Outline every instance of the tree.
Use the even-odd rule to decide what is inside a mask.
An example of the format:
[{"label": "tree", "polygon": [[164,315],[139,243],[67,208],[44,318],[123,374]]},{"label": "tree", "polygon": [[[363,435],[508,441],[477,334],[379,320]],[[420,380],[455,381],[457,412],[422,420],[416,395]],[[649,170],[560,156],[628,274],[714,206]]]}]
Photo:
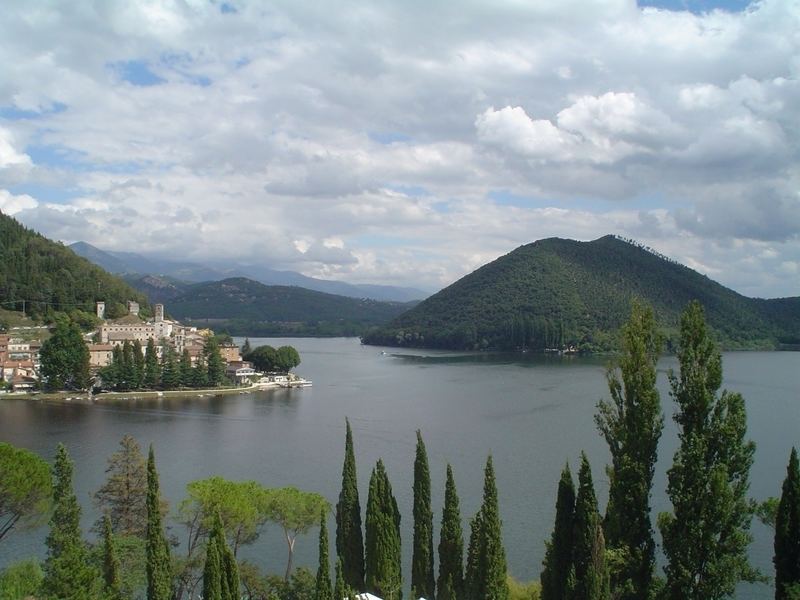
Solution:
[{"label": "tree", "polygon": [[134,353],[134,348],[129,340],[125,340],[122,350],[122,355],[123,359],[121,371],[122,389],[127,390],[135,389],[138,377],[137,368],[137,360]]},{"label": "tree", "polygon": [[238,554],[239,547],[244,544],[250,544],[258,538],[262,527],[271,517],[273,491],[254,481],[235,482],[215,476],[210,478],[190,482],[187,486],[188,497],[181,502],[178,509],[182,521],[188,528],[189,548],[193,548],[201,537],[211,530],[216,514],[220,515],[228,539],[232,545],[234,555]]},{"label": "tree", "polygon": [[342,562],[341,558],[337,558],[335,570],[335,582],[333,594],[335,600],[340,600],[349,599],[352,595],[347,586],[344,579]]},{"label": "tree", "polygon": [[191,356],[188,349],[184,348],[181,354],[178,367],[179,381],[179,385],[186,387],[193,387],[195,379],[194,376],[194,371],[192,364]]},{"label": "tree", "polygon": [[401,518],[383,462],[379,459],[372,473],[370,480],[366,517],[365,570],[365,581],[367,590],[389,600],[401,600],[402,594],[400,523]]},{"label": "tree", "polygon": [[475,600],[508,600],[509,594],[506,560],[501,531],[502,524],[499,515],[498,499],[492,457],[488,456],[485,470],[483,503],[478,513],[471,523],[471,532],[465,581],[466,592],[469,598]]},{"label": "tree", "polygon": [[244,343],[242,347],[241,348],[241,355],[244,360],[249,360],[248,356],[252,350],[250,343],[249,338],[246,338]]},{"label": "tree", "polygon": [[441,523],[440,542],[438,547],[439,563],[439,574],[437,583],[439,600],[457,600],[463,592],[463,537],[459,501],[451,467],[448,463],[446,476],[445,497]]},{"label": "tree", "polygon": [[140,389],[144,386],[145,370],[145,356],[140,341],[137,339],[132,342],[132,352],[134,368],[133,370],[134,376],[134,380],[132,386],[133,389]]},{"label": "tree", "polygon": [[668,563],[666,567],[666,596],[674,600],[713,600],[731,596],[738,581],[756,581],[759,574],[748,564],[747,547],[751,538],[749,531],[753,508],[747,498],[749,470],[753,460],[754,444],[746,439],[746,414],[744,400],[740,394],[725,392],[717,395],[722,382],[721,355],[708,333],[702,308],[698,302],[692,302],[681,317],[680,344],[677,355],[680,368],[680,375],[670,374],[671,394],[679,407],[674,419],[679,427],[679,446],[668,474],[667,492],[675,513],[662,513],[658,519]]},{"label": "tree", "polygon": [[175,389],[183,385],[182,374],[181,366],[178,365],[175,352],[169,345],[165,350],[162,356],[161,371],[161,383],[160,387],[164,389]]},{"label": "tree", "polygon": [[206,548],[206,557],[203,576],[203,599],[208,600],[239,600],[239,578],[238,567],[232,551],[227,545],[222,520],[218,512],[214,515],[213,523]]},{"label": "tree", "polygon": [[317,493],[301,491],[293,487],[285,487],[273,491],[269,506],[269,519],[282,527],[288,549],[288,556],[285,577],[287,582],[291,573],[295,543],[297,536],[308,531],[316,523],[321,511],[330,509],[327,500]]},{"label": "tree", "polygon": [[44,579],[42,585],[43,598],[63,600],[87,600],[99,596],[101,585],[100,574],[89,562],[87,548],[81,537],[80,524],[80,509],[72,486],[73,464],[64,445],[59,443],[53,470],[53,512],[50,522],[50,531],[46,539],[47,555],[44,566]]},{"label": "tree", "polygon": [[346,432],[345,455],[342,473],[342,486],[336,508],[336,544],[337,556],[342,560],[343,576],[346,584],[357,590],[363,590],[365,582],[365,572],[361,512],[357,483],[356,466],[351,426],[346,419]]},{"label": "tree", "polygon": [[153,338],[149,338],[147,344],[145,352],[144,377],[144,385],[150,389],[154,389],[158,386],[160,379],[160,368],[155,345]]},{"label": "tree", "polygon": [[431,507],[431,483],[426,449],[419,430],[418,429],[416,452],[414,465],[413,508],[414,528],[413,533],[412,574],[411,589],[414,598],[424,597],[428,600],[435,600],[435,585],[433,565],[433,515]]},{"label": "tree", "polygon": [[254,367],[259,371],[268,372],[276,370],[278,362],[277,352],[272,346],[266,345],[265,345],[254,348],[247,356],[247,360],[253,363]]},{"label": "tree", "polygon": [[88,347],[84,341],[79,326],[71,321],[61,320],[57,324],[52,336],[43,343],[40,351],[41,373],[45,386],[48,390],[86,390],[90,384],[89,353]]},{"label": "tree", "polygon": [[590,466],[586,454],[582,453],[578,479],[579,484],[575,507],[573,534],[574,543],[573,552],[575,587],[572,597],[575,600],[606,600],[610,598],[608,570],[605,559],[605,547],[600,516],[598,510],[596,496],[594,490]]},{"label": "tree", "polygon": [[221,356],[217,341],[213,336],[209,336],[206,340],[203,351],[204,356],[207,367],[207,372],[208,384],[214,387],[218,386],[223,383],[225,376],[225,364]]},{"label": "tree", "polygon": [[103,565],[102,572],[105,589],[106,594],[109,600],[117,600],[121,599],[122,595],[120,572],[120,563],[116,552],[116,548],[113,535],[112,526],[110,517],[106,514],[103,520]]},{"label": "tree", "polygon": [[653,310],[634,301],[629,321],[622,327],[622,343],[623,353],[617,370],[608,369],[607,378],[611,401],[601,401],[598,406],[597,425],[608,445],[612,458],[612,464],[607,470],[609,478],[609,498],[603,529],[608,547],[624,557],[619,568],[610,575],[616,599],[635,600],[649,597],[655,561],[655,545],[650,515],[650,498],[657,454],[657,447],[664,425],[656,382],[656,369],[662,342],[656,326]]},{"label": "tree", "polygon": [[50,468],[46,461],[31,451],[15,447],[7,443],[0,442],[0,541],[15,528],[33,528],[43,522],[49,510],[52,496],[52,482]]},{"label": "tree", "polygon": [[111,455],[108,462],[106,483],[94,494],[95,504],[101,513],[106,514],[110,517],[112,528],[120,535],[145,537],[147,529],[147,474],[146,463],[137,441],[127,433],[120,441],[120,449]]},{"label": "tree", "polygon": [[203,600],[222,600],[222,583],[223,579],[222,572],[222,567],[220,563],[220,554],[217,545],[216,539],[210,539],[206,546],[206,556],[204,565],[202,595]]},{"label": "tree", "polygon": [[571,572],[573,568],[573,546],[575,507],[575,489],[569,466],[565,465],[560,478],[557,493],[555,524],[550,541],[546,545],[546,550],[541,577],[541,600],[561,600],[568,597],[570,591],[568,587]]},{"label": "tree", "polygon": [[327,518],[327,511],[320,512],[320,530],[319,537],[318,566],[316,581],[316,591],[315,600],[334,600],[333,591],[331,587],[329,555],[329,546],[326,522]]},{"label": "tree", "polygon": [[148,488],[146,501],[147,513],[147,543],[146,548],[147,600],[170,600],[172,591],[170,554],[168,542],[165,536],[162,523],[161,508],[161,500],[159,490],[158,474],[156,470],[153,446],[150,445],[147,467],[147,480]]},{"label": "tree", "polygon": [[773,562],[775,566],[775,600],[791,600],[790,589],[794,586],[800,586],[800,468],[796,449],[793,446],[787,468],[787,475],[783,483],[782,492],[775,519],[774,557]]},{"label": "tree", "polygon": [[276,366],[281,372],[288,372],[293,368],[300,364],[301,360],[299,354],[295,348],[291,346],[282,346],[277,349],[276,354],[277,357]]}]

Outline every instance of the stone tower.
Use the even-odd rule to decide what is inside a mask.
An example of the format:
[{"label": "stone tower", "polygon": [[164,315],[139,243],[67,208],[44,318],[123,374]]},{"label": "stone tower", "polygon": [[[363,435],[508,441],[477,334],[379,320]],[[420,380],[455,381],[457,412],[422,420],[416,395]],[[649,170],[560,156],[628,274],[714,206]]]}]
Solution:
[{"label": "stone tower", "polygon": [[132,301],[128,301],[127,304],[128,313],[131,315],[138,316],[139,312],[139,306],[138,302]]},{"label": "stone tower", "polygon": [[155,314],[155,322],[162,322],[164,319],[164,305],[162,304],[155,304],[154,308]]},{"label": "stone tower", "polygon": [[101,301],[97,301],[96,304],[96,315],[98,319],[104,320],[105,310],[105,302]]}]

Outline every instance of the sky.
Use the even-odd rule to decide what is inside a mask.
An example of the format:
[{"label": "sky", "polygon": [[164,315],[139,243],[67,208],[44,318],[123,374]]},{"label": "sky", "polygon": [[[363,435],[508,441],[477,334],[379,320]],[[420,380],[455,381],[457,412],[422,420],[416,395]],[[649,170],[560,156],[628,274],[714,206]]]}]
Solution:
[{"label": "sky", "polygon": [[0,210],[53,239],[193,261],[266,266],[351,282],[408,285],[434,291],[523,244],[553,236],[589,241],[610,233],[632,238],[748,296],[774,297],[800,294],[800,0],[530,0],[278,1],[146,0],[48,1],[5,1],[0,30]]}]

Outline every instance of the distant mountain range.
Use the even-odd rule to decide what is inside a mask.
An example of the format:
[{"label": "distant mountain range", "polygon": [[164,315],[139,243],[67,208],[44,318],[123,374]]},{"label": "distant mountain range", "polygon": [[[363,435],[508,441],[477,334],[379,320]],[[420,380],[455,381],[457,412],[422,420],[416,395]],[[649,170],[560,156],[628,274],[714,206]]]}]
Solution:
[{"label": "distant mountain range", "polygon": [[221,280],[233,277],[245,277],[267,285],[297,286],[311,290],[356,298],[366,298],[383,301],[406,302],[426,298],[430,293],[414,288],[382,285],[354,284],[338,281],[318,279],[306,276],[296,272],[276,270],[260,265],[246,265],[234,264],[230,266],[209,265],[151,257],[129,252],[115,252],[102,250],[85,242],[77,242],[68,246],[76,253],[112,273],[122,275],[138,289],[147,292],[137,285],[136,281],[147,275],[165,277],[177,286],[180,282],[195,283]]},{"label": "distant mountain range", "polygon": [[629,315],[632,302],[636,297],[652,305],[665,332],[674,340],[681,313],[690,300],[699,300],[705,308],[708,322],[725,348],[771,348],[800,345],[800,297],[769,300],[747,298],[678,263],[634,243],[612,236],[606,236],[590,242],[551,238],[524,245],[471,273],[422,302],[387,325],[373,329],[363,337],[365,343],[418,347],[461,349],[496,348],[514,350],[574,347],[589,350],[610,350],[618,347],[618,331]]},{"label": "distant mountain range", "polygon": [[379,301],[363,298],[359,299],[310,290],[295,286],[270,286],[245,278],[231,278],[213,282],[185,284],[181,287],[148,276],[148,284],[161,291],[168,290],[167,311],[173,317],[193,324],[207,324],[235,335],[359,335],[368,327],[386,323],[415,304]]}]

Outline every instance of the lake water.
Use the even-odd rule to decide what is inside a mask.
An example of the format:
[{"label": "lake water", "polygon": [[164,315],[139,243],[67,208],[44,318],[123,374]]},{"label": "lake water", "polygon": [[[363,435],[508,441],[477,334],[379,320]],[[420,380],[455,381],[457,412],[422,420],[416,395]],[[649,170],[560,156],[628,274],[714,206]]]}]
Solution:
[{"label": "lake water", "polygon": [[[116,402],[89,406],[48,404],[16,400],[0,400],[0,439],[52,458],[57,442],[65,442],[75,462],[75,488],[84,509],[85,530],[96,518],[90,496],[104,481],[106,461],[126,432],[135,436],[144,447],[154,443],[163,491],[173,506],[183,498],[187,482],[216,474],[232,479],[255,479],[269,486],[293,486],[319,492],[335,504],[339,492],[346,416],[350,419],[354,433],[362,510],[365,506],[369,473],[379,457],[385,462],[402,515],[404,576],[409,586],[413,465],[416,429],[421,429],[429,453],[436,527],[440,521],[446,463],[453,464],[465,525],[481,502],[483,467],[489,452],[494,458],[509,569],[520,580],[536,579],[553,523],[556,485],[565,460],[576,470],[582,448],[591,459],[601,511],[605,504],[608,483],[603,469],[610,456],[592,421],[598,399],[608,396],[604,377],[605,359],[585,358],[562,359],[537,355],[458,354],[361,346],[357,339],[251,339],[251,344],[295,345],[303,360],[296,372],[313,381],[313,388],[268,391],[227,396]],[[800,445],[800,353],[746,353],[724,354],[725,388],[741,392],[747,400],[749,435],[758,445],[751,475],[751,496],[758,499],[779,494],[791,445]],[[653,494],[654,512],[668,509],[665,474],[677,445],[666,373],[676,363],[673,357],[661,361],[659,381],[666,420]],[[286,546],[278,530],[268,527],[256,543],[239,551],[271,572],[283,573]],[[32,532],[16,532],[0,544],[0,566],[25,556],[43,556],[45,527]],[[758,522],[753,524],[752,562],[771,576],[772,533]],[[316,529],[297,541],[296,564],[316,568]],[[771,586],[741,586],[737,598],[772,598]]]}]

